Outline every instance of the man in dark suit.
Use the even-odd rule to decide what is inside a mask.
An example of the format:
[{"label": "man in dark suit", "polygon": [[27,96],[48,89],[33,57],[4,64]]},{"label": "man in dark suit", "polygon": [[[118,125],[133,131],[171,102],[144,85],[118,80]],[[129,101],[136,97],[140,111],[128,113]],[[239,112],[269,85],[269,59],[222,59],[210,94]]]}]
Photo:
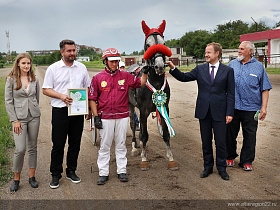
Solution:
[{"label": "man in dark suit", "polygon": [[170,69],[170,74],[178,80],[183,82],[187,82],[197,80],[198,88],[198,93],[196,105],[195,117],[199,119],[202,143],[204,164],[204,170],[199,177],[204,178],[213,172],[214,161],[212,143],[213,133],[214,131],[214,136],[216,148],[216,166],[222,179],[228,180],[229,176],[226,171],[227,164],[226,163],[226,125],[232,121],[234,112],[235,92],[234,74],[233,69],[219,62],[219,58],[222,52],[222,46],[218,43],[211,43],[206,46],[205,52],[206,64],[198,65],[191,72],[184,73],[177,69],[172,62],[168,62]]}]

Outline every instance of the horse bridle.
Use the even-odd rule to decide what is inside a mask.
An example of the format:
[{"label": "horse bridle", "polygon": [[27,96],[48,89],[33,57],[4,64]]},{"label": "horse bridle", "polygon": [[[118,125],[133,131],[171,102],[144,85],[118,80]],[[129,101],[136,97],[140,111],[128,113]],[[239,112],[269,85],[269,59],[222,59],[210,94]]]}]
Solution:
[{"label": "horse bridle", "polygon": [[[147,61],[148,66],[154,68],[155,66],[155,59],[159,57],[162,57],[164,61],[164,64],[166,61],[166,57],[163,53],[159,52],[156,53],[150,57]],[[148,36],[153,36],[155,41],[155,44],[158,44],[157,34],[158,35],[162,36],[158,33],[153,33]],[[144,45],[145,52],[148,48],[146,44],[146,43],[145,41],[145,47]],[[167,64],[165,64],[165,66],[166,67],[169,65]]]}]

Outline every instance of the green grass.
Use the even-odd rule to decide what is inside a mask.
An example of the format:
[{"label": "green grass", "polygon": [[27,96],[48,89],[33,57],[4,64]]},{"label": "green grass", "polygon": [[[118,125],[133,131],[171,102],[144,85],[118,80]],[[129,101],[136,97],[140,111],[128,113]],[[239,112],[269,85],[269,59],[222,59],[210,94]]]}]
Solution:
[{"label": "green grass", "polygon": [[[185,66],[177,67],[178,69],[184,72],[186,72],[191,71],[194,67],[195,69],[196,64],[192,64],[188,66]],[[268,74],[280,74],[280,68],[273,68],[270,67],[266,68],[267,75]]]},{"label": "green grass", "polygon": [[268,74],[280,74],[280,68],[266,68],[267,75]]},{"label": "green grass", "polygon": [[12,124],[9,121],[5,106],[5,100],[4,96],[5,88],[5,78],[3,77],[4,78],[0,78],[0,128],[0,186],[4,184],[4,183],[12,178],[13,174],[11,170],[11,166],[9,154],[9,149],[14,147],[14,143],[11,132],[12,128]]},{"label": "green grass", "polygon": [[104,69],[105,67],[105,66],[102,61],[91,61],[89,62],[80,62],[82,63],[88,68],[100,69]]}]

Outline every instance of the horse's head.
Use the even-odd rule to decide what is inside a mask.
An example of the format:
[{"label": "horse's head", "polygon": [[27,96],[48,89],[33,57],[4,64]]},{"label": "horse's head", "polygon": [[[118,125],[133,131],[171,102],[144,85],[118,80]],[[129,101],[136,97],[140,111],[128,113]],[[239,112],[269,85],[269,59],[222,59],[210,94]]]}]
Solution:
[{"label": "horse's head", "polygon": [[142,27],[143,31],[145,34],[146,38],[144,48],[145,52],[144,57],[145,60],[147,60],[147,64],[151,67],[155,69],[156,74],[161,75],[165,73],[165,65],[166,57],[164,56],[171,56],[171,52],[165,45],[165,43],[163,33],[165,29],[165,25],[166,23],[164,19],[162,23],[157,29],[153,28],[151,29],[146,25],[145,21],[142,21]]}]

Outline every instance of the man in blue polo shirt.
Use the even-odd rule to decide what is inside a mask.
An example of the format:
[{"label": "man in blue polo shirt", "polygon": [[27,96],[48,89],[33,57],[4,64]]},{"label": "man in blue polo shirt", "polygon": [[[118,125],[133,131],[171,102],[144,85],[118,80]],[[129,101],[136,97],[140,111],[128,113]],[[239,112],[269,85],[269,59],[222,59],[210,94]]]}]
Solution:
[{"label": "man in blue polo shirt", "polygon": [[[240,44],[238,52],[238,58],[230,62],[228,65],[234,69],[235,85],[235,105],[234,116],[232,122],[228,124],[226,140],[228,156],[227,159],[227,166],[234,166],[234,159],[239,155],[236,153],[237,143],[236,139],[240,128],[240,124],[242,125],[243,139],[243,145],[241,150],[239,167],[240,166],[246,171],[252,171],[252,163],[255,157],[256,135],[258,124],[258,119],[264,120],[267,114],[267,106],[269,95],[269,91],[272,87],[264,67],[262,63],[258,61],[252,56],[254,51],[254,46],[250,41],[245,41]],[[254,116],[258,110],[259,112],[259,116]]]}]

